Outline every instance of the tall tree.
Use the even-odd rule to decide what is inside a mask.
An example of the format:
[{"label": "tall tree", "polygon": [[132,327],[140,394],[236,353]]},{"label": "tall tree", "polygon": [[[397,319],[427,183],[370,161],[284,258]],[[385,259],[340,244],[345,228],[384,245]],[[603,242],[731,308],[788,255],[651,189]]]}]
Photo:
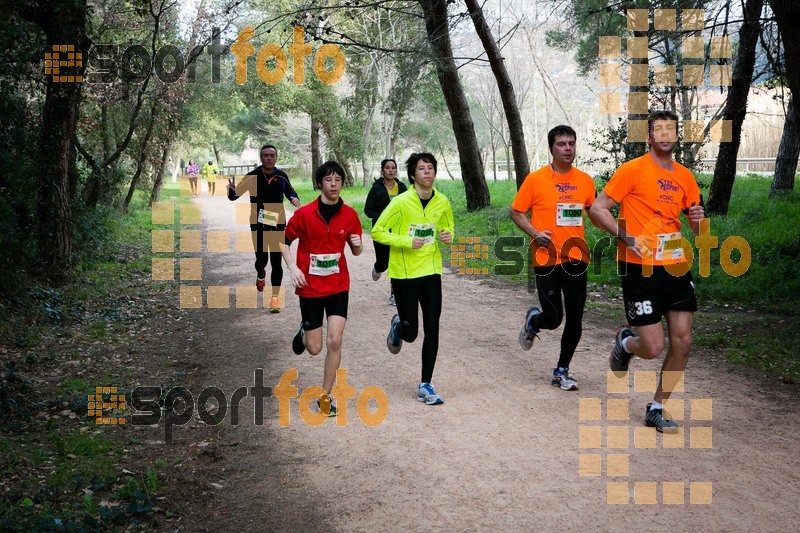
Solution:
[{"label": "tall tree", "polygon": [[459,76],[452,49],[449,32],[449,23],[446,0],[418,0],[423,10],[428,41],[436,60],[436,68],[439,81],[450,115],[457,142],[461,169],[466,195],[467,210],[473,211],[490,206],[490,194],[486,183],[480,150],[466,97]]},{"label": "tall tree", "polygon": [[742,125],[746,115],[747,102],[755,64],[755,58],[760,30],[760,16],[763,8],[764,0],[747,0],[744,12],[744,21],[739,32],[739,46],[722,118],[731,122],[731,142],[721,142],[707,203],[707,213],[726,215],[728,208],[736,173],[736,161],[741,138]]},{"label": "tall tree", "polygon": [[800,154],[800,119],[795,98],[793,94],[789,101],[783,130],[775,165],[775,170],[770,192],[770,199],[780,194],[790,192],[794,189],[796,171]]},{"label": "tall tree", "polygon": [[[525,142],[523,126],[514,87],[505,65],[502,53],[485,19],[482,9],[476,0],[466,0],[466,4],[477,33],[484,47],[497,83],[508,126],[514,160],[517,188],[521,187],[530,170]],[[510,160],[506,163],[510,165]]]},{"label": "tall tree", "polygon": [[800,94],[800,63],[800,26],[797,22],[800,18],[800,4],[795,0],[770,0],[770,4],[773,10],[783,44],[785,71],[785,76],[792,95],[787,111],[787,115],[776,164],[776,173],[771,192],[771,196],[780,191],[792,190],[798,157],[797,153],[800,133],[798,129],[800,125],[800,105],[796,105],[795,96]]},{"label": "tall tree", "polygon": [[[72,252],[72,239],[73,221],[70,191],[70,176],[74,174],[74,136],[78,122],[81,87],[80,83],[61,83],[53,81],[53,76],[48,76],[43,118],[40,162],[47,162],[48,175],[39,181],[38,198],[39,226],[38,243],[38,256],[40,264],[46,277],[56,282],[62,281],[69,269]],[[20,16],[38,25],[45,33],[49,45],[76,44],[76,51],[85,51],[89,46],[86,32],[87,10],[86,0],[62,0],[48,1],[38,0],[20,7]]]}]

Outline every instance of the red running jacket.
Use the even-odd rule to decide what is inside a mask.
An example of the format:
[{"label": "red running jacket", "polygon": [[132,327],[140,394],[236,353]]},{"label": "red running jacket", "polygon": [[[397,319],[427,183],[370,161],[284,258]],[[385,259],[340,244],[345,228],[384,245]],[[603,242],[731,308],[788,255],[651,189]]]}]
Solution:
[{"label": "red running jacket", "polygon": [[[326,223],[318,207],[319,198],[295,211],[285,228],[286,244],[299,239],[296,261],[297,266],[303,273],[307,282],[307,286],[294,290],[298,296],[315,298],[327,296],[349,290],[350,281],[344,249],[348,242],[351,234],[362,235],[362,228],[356,211],[342,202],[342,206],[332,217],[329,224]],[[326,275],[309,274],[312,254],[337,254],[341,254],[338,262],[339,272]]]}]

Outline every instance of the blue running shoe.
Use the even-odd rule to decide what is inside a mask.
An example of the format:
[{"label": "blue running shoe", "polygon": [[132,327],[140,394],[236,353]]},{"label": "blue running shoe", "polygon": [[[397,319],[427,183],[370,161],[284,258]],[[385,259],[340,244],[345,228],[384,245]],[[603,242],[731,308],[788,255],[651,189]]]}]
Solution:
[{"label": "blue running shoe", "polygon": [[560,386],[561,389],[567,391],[578,390],[578,385],[573,375],[569,373],[569,369],[561,367],[553,369],[553,377],[550,383],[554,386]]},{"label": "blue running shoe", "polygon": [[389,332],[386,341],[388,350],[393,354],[398,354],[402,346],[402,339],[398,331],[398,327],[400,326],[400,322],[399,315],[395,314],[392,319]]},{"label": "blue running shoe", "polygon": [[443,404],[444,400],[436,393],[430,383],[420,383],[418,387],[417,396],[417,400],[420,402],[424,402],[428,405],[436,405]]}]

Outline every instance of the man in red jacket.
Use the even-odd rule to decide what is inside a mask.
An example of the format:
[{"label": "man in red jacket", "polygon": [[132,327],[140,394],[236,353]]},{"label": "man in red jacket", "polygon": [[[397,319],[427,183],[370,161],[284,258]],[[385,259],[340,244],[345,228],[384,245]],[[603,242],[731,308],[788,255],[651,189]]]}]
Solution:
[{"label": "man in red jacket", "polygon": [[[349,245],[354,257],[362,252],[361,227],[357,213],[339,198],[345,172],[336,161],[328,161],[320,166],[315,173],[315,180],[322,193],[316,200],[298,209],[287,224],[285,230],[286,246],[282,253],[290,272],[290,278],[299,297],[302,320],[300,327],[293,339],[292,346],[294,352],[299,355],[306,350],[313,355],[320,354],[322,347],[322,333],[323,313],[327,318],[326,355],[322,388],[326,391],[318,400],[321,411],[329,416],[336,416],[336,407],[331,405],[330,395],[340,363],[343,332],[346,324],[350,279],[344,251],[345,244]],[[294,239],[299,239],[296,264],[292,257],[289,247]]]}]

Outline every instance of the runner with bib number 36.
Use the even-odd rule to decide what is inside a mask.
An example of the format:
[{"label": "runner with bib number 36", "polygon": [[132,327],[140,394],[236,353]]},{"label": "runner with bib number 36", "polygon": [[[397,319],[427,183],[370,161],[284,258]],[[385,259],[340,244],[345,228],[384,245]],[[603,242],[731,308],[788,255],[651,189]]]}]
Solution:
[{"label": "runner with bib number 36", "polygon": [[[345,172],[337,162],[329,161],[320,165],[315,174],[315,180],[322,194],[314,201],[298,209],[286,225],[285,234],[286,245],[282,253],[290,272],[290,278],[299,297],[302,322],[292,341],[292,350],[298,355],[307,350],[312,355],[318,355],[322,349],[322,333],[323,317],[327,316],[326,354],[323,381],[324,394],[317,400],[321,411],[328,416],[336,416],[336,407],[331,405],[330,393],[340,364],[343,332],[346,325],[350,282],[348,267],[344,252],[344,246],[348,244],[354,256],[358,256],[362,252],[361,227],[358,215],[352,208],[344,204],[340,196]],[[293,260],[289,246],[298,239],[297,262]]]},{"label": "runner with bib number 36", "polygon": [[[648,118],[648,137],[649,153],[625,163],[617,170],[595,202],[589,214],[594,223],[618,239],[618,258],[627,320],[629,325],[637,328],[638,336],[628,327],[621,327],[617,332],[610,359],[611,371],[626,372],[633,354],[645,359],[654,359],[660,355],[664,347],[664,334],[661,319],[666,316],[669,345],[662,367],[662,372],[653,402],[647,405],[645,420],[647,426],[654,427],[660,432],[677,432],[678,424],[667,418],[662,405],[669,397],[675,383],[686,368],[691,347],[693,315],[698,308],[691,274],[687,268],[681,268],[686,262],[682,245],[680,213],[684,213],[694,233],[699,235],[699,225],[705,215],[699,188],[691,171],[671,159],[677,143],[678,116],[668,109],[652,112]],[[619,223],[615,220],[609,209],[620,202]]]}]

